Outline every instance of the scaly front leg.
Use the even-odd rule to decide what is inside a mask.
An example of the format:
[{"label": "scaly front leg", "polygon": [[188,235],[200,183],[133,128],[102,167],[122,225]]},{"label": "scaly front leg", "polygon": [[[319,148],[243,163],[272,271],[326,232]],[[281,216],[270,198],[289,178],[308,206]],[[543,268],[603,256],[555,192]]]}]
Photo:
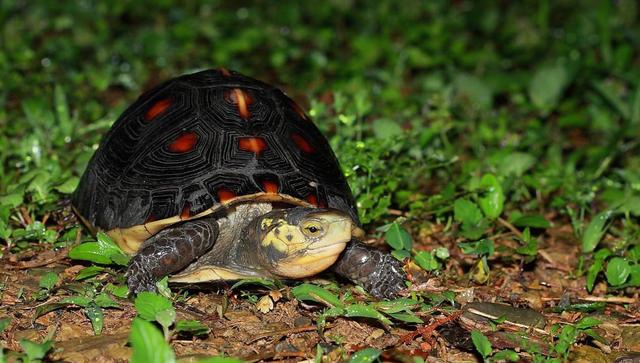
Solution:
[{"label": "scaly front leg", "polygon": [[205,217],[200,219],[188,221],[162,230],[147,240],[144,247],[130,261],[126,275],[128,285],[131,292],[136,294],[143,291],[156,291],[156,281],[165,276],[180,270],[188,265],[213,247],[219,233],[217,221],[212,217]]}]

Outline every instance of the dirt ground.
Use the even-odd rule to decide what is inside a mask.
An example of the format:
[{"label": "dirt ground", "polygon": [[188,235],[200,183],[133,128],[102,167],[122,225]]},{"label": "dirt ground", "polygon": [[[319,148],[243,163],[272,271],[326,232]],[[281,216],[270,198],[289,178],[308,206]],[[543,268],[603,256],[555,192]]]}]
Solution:
[{"label": "dirt ground", "polygon": [[[607,296],[606,284],[598,283],[590,296],[586,291],[584,277],[574,277],[580,253],[578,246],[568,226],[548,230],[544,236],[535,262],[525,265],[498,251],[490,261],[491,277],[487,285],[478,285],[470,281],[467,275],[474,258],[458,252],[455,242],[436,232],[426,236],[416,248],[429,250],[438,246],[448,247],[452,254],[443,273],[432,275],[411,266],[407,267],[414,283],[411,290],[418,294],[456,292],[456,307],[445,304],[416,314],[425,321],[425,325],[397,324],[387,327],[373,320],[342,318],[331,319],[321,333],[314,322],[324,306],[301,303],[292,297],[289,286],[276,292],[258,288],[247,291],[257,296],[269,294],[275,302],[272,310],[263,313],[238,290],[223,289],[218,293],[211,291],[190,291],[184,299],[175,303],[178,318],[198,320],[210,328],[211,333],[201,338],[176,336],[171,343],[178,357],[190,361],[207,356],[223,354],[242,358],[247,361],[302,361],[314,359],[318,344],[324,349],[326,361],[341,361],[354,352],[366,347],[375,347],[384,351],[382,359],[386,361],[410,361],[410,356],[419,356],[428,361],[481,361],[480,356],[464,348],[470,326],[462,321],[460,307],[472,301],[505,303],[517,308],[530,308],[543,315],[545,322],[543,327],[531,333],[537,341],[550,343],[551,325],[571,323],[590,314],[604,323],[595,329],[606,341],[601,342],[583,336],[573,350],[572,361],[613,361],[640,349],[640,317],[637,291],[619,291]],[[127,345],[130,323],[136,314],[132,301],[118,299],[120,307],[104,309],[104,329],[101,335],[94,336],[91,324],[80,308],[65,307],[41,314],[43,308],[71,294],[79,283],[73,278],[86,265],[79,265],[66,258],[67,249],[53,250],[42,244],[43,250],[19,255],[5,254],[0,266],[1,297],[0,318],[9,317],[12,323],[0,334],[0,343],[13,351],[21,351],[19,340],[26,339],[38,342],[51,338],[56,342],[49,356],[53,361],[86,362],[126,362],[132,351]],[[488,329],[486,333],[495,348],[509,348],[522,351],[528,350],[496,334],[502,331],[523,331],[515,324],[503,324],[495,333]],[[61,279],[46,299],[38,300],[34,297],[40,289],[38,282],[43,273],[52,271]],[[562,304],[605,302],[603,310],[586,313],[575,311],[552,312],[552,308]],[[498,246],[508,246],[511,240],[509,234],[496,239]],[[531,359],[529,352],[519,355],[524,362]],[[104,274],[98,278],[113,279],[112,275]],[[325,275],[312,282],[322,283]]]}]

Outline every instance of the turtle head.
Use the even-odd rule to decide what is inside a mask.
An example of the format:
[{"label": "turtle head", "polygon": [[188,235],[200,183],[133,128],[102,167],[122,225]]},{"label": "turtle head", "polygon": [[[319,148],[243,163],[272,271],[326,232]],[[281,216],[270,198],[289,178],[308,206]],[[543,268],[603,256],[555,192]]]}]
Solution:
[{"label": "turtle head", "polygon": [[335,262],[352,237],[360,236],[362,231],[347,214],[337,210],[298,207],[294,208],[275,210],[263,215],[256,220],[257,238],[260,259],[260,263],[272,273],[285,278],[299,278],[313,275],[326,269]]}]

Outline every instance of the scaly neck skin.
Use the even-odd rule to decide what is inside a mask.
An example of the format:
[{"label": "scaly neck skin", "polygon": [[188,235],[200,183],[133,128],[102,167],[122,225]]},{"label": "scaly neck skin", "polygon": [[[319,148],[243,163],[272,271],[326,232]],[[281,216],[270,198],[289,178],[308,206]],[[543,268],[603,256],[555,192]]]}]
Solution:
[{"label": "scaly neck skin", "polygon": [[259,235],[260,223],[263,217],[256,217],[243,227],[237,230],[236,241],[228,251],[227,261],[233,261],[233,264],[244,270],[249,270],[258,272],[266,277],[272,275],[268,268],[264,263],[263,249],[260,245],[261,241]]}]

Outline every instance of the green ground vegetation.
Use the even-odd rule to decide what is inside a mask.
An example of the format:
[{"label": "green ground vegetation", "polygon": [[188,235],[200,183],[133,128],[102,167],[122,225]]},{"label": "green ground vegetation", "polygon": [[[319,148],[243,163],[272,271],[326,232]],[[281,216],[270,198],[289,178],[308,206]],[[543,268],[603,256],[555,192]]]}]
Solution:
[{"label": "green ground vegetation", "polygon": [[[428,251],[413,248],[420,243],[419,231],[438,226],[447,234],[462,241],[459,248],[479,261],[471,277],[478,283],[486,282],[496,244],[492,236],[515,227],[519,232],[519,247],[511,252],[529,262],[536,257],[539,238],[548,228],[567,226],[582,249],[581,263],[572,275],[587,276],[585,286],[588,291],[603,280],[611,293],[622,294],[640,285],[640,6],[636,1],[523,1],[506,5],[491,1],[389,1],[263,2],[244,7],[221,1],[180,3],[165,0],[150,2],[98,2],[0,1],[0,255],[75,245],[78,225],[59,229],[54,213],[78,184],[78,179],[103,135],[118,116],[142,91],[172,76],[221,65],[278,85],[299,101],[330,140],[355,193],[363,222],[374,235],[385,236],[397,257],[409,257],[426,271],[438,271],[451,255],[445,247]],[[88,280],[108,265],[121,277],[123,258],[104,240],[105,261],[86,272]],[[391,317],[379,305],[353,310],[387,323]],[[111,304],[97,293],[80,302],[95,313]],[[145,330],[154,318],[140,317],[133,322],[133,331]],[[342,300],[332,312],[344,315],[351,305]],[[397,310],[399,319],[413,319],[410,307]],[[166,316],[165,339],[174,321]],[[83,230],[83,241],[97,241]],[[151,339],[163,341],[161,329]]]}]

